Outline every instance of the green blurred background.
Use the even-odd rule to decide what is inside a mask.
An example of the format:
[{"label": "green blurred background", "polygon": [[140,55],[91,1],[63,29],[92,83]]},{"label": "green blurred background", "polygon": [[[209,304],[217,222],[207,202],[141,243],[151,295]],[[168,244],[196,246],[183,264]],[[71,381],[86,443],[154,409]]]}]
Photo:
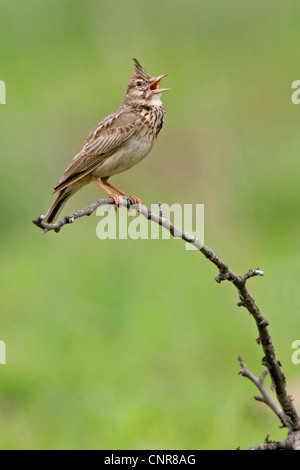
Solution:
[{"label": "green blurred background", "polygon": [[[240,274],[258,266],[265,271],[265,277],[251,280],[248,285],[263,313],[267,317],[277,353],[288,379],[288,388],[300,409],[300,366],[291,364],[292,342],[299,338],[299,169],[299,108],[291,103],[291,82],[300,78],[298,45],[300,5],[296,0],[216,1],[122,1],[72,0],[0,1],[0,79],[7,83],[7,105],[0,105],[2,178],[1,187],[1,322],[0,337],[7,345],[7,365],[0,366],[0,448],[5,449],[227,449],[262,443],[268,433],[271,439],[283,439],[287,432],[278,428],[279,421],[265,406],[254,401],[255,386],[237,375],[239,367],[236,357],[239,352],[254,372],[260,375],[262,352],[256,343],[257,329],[246,311],[236,307],[237,294],[232,285],[215,283],[216,269],[199,253],[185,251],[183,242],[171,240],[99,240],[96,236],[97,215],[81,220],[57,233],[42,234],[30,221],[46,211],[53,200],[51,190],[95,124],[120,105],[136,56],[153,75],[169,73],[164,83],[173,90],[163,96],[167,114],[165,126],[150,156],[129,172],[116,176],[111,182],[142,198],[147,205],[159,202],[205,204],[205,242]],[[65,213],[81,208],[103,196],[96,186],[89,185],[68,202]]]}]

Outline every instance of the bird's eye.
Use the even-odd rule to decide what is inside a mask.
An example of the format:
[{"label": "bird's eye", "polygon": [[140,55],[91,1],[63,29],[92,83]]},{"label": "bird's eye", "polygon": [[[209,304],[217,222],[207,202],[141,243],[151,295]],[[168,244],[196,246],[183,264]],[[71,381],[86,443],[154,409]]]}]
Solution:
[{"label": "bird's eye", "polygon": [[141,81],[137,81],[136,84],[138,87],[142,86],[143,82]]}]

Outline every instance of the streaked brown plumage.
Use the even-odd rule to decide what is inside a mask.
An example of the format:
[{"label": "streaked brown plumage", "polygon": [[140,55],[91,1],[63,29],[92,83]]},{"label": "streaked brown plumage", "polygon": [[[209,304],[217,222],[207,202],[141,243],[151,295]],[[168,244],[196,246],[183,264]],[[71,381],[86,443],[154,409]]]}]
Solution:
[{"label": "streaked brown plumage", "polygon": [[[135,72],[131,77],[125,93],[121,107],[101,121],[86,139],[82,149],[74,158],[61,179],[54,187],[54,192],[59,194],[46,215],[44,222],[53,223],[67,201],[72,195],[84,186],[94,181],[111,197],[115,200],[117,210],[119,202],[119,196],[107,189],[110,188],[122,195],[126,193],[107,182],[109,177],[127,170],[139,162],[150,152],[163,125],[165,116],[165,110],[160,98],[162,92],[169,89],[159,89],[158,84],[165,75],[154,78],[147,72],[135,58]],[[142,203],[136,196],[131,196],[134,202]]]}]

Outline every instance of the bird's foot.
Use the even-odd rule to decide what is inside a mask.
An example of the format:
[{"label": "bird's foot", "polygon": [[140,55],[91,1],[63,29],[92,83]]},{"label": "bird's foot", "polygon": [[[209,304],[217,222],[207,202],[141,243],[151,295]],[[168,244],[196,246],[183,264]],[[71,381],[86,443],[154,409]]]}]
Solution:
[{"label": "bird's foot", "polygon": [[[114,201],[115,207],[115,211],[117,214],[118,208],[119,206],[123,204],[122,203],[120,196],[119,196],[114,193],[110,192],[108,193],[109,197],[111,197]],[[108,216],[108,211],[107,214]]]},{"label": "bird's foot", "polygon": [[139,212],[141,213],[143,203],[142,200],[141,200],[135,196],[131,196],[127,194],[124,194],[123,199],[123,200],[125,199],[128,212],[128,213],[133,220],[134,218],[131,211],[131,206],[137,204],[139,205]]},{"label": "bird's foot", "polygon": [[129,196],[129,200],[132,202],[133,206],[134,204],[138,204],[139,206],[139,212],[141,213],[143,202],[143,201],[135,196],[131,196],[133,195]]}]

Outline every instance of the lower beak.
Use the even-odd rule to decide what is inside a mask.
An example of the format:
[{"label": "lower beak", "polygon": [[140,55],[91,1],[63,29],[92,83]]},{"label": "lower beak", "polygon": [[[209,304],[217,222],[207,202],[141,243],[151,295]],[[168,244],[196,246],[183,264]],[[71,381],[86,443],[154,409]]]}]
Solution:
[{"label": "lower beak", "polygon": [[153,94],[156,94],[161,93],[166,91],[170,91],[172,89],[164,88],[162,89],[158,88],[159,83],[163,78],[167,76],[167,73],[156,78],[154,82],[149,86],[149,90],[152,91]]}]

